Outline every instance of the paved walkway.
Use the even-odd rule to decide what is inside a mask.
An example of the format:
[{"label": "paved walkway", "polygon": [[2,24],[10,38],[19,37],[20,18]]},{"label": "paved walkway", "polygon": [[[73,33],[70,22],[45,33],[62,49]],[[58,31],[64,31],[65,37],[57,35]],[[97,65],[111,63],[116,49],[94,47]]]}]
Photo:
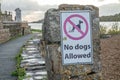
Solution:
[{"label": "paved walkway", "polygon": [[11,72],[15,70],[15,66],[16,64],[14,58],[19,51],[21,46],[29,39],[35,35],[33,34],[29,34],[31,35],[24,36],[11,41],[6,42],[8,43],[0,44],[0,80],[16,80],[16,77],[12,77],[11,74]]}]

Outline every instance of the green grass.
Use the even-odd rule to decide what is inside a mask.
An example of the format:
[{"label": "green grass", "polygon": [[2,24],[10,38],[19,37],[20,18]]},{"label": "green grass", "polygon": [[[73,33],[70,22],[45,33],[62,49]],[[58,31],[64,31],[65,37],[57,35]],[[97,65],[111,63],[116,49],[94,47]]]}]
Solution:
[{"label": "green grass", "polygon": [[16,56],[15,58],[16,62],[16,70],[11,73],[12,76],[17,76],[18,78],[18,80],[22,80],[24,78],[25,74],[25,69],[20,67],[20,65],[22,58],[21,54],[23,50],[23,48],[21,48],[19,52]]},{"label": "green grass", "polygon": [[42,33],[42,30],[36,29],[31,29],[32,33],[37,32]]},{"label": "green grass", "polygon": [[[25,69],[20,67],[21,61],[23,59],[21,55],[24,49],[26,49],[23,47],[25,46],[21,47],[21,49],[20,49],[18,54],[17,54],[15,58],[16,62],[16,70],[11,73],[12,76],[16,76],[18,79],[16,80],[22,80],[27,77],[31,77],[29,76],[25,76]],[[47,77],[45,77],[41,80],[48,80]]]}]

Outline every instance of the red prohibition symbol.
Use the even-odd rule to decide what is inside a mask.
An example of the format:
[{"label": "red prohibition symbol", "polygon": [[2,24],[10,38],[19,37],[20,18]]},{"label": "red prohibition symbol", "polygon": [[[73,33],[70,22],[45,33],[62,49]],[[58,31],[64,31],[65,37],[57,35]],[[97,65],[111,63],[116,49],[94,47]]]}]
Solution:
[{"label": "red prohibition symbol", "polygon": [[[78,14],[75,14],[71,15],[69,17],[68,16],[64,22],[63,28],[64,26],[64,32],[66,35],[68,37],[73,40],[79,40],[83,38],[87,35],[88,31],[88,23],[86,19],[82,16]],[[74,22],[71,21],[72,18],[76,18],[75,17],[82,19],[85,24],[85,31],[82,31],[82,30],[77,27],[79,26],[76,26]],[[67,23],[70,23],[81,35],[78,37],[72,36],[68,33],[66,29],[68,29],[66,28],[70,26],[67,26]]]}]

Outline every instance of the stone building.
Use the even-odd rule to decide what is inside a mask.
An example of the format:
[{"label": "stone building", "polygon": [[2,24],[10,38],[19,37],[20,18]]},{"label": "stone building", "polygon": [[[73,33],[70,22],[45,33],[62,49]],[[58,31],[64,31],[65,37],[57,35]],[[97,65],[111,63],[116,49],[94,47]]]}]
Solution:
[{"label": "stone building", "polygon": [[[5,34],[6,30],[5,32],[3,32],[4,30],[3,29],[5,29],[8,30],[10,35],[9,36],[11,38],[18,37],[16,36],[22,35],[21,31],[22,33],[21,29],[22,31],[21,24],[20,22],[16,22],[12,20],[12,13],[7,11],[3,12],[1,10],[0,14],[1,12],[1,22],[3,30],[2,28],[2,30],[1,30],[3,34]],[[4,36],[5,36],[5,35],[4,35]],[[7,36],[6,36],[6,37],[7,37]]]},{"label": "stone building", "polygon": [[15,9],[16,13],[15,20],[16,21],[12,20],[12,13],[10,12],[5,11],[5,13],[2,13],[1,8],[1,3],[0,6],[0,43],[7,41],[11,38],[18,37],[16,36],[28,34],[31,32],[30,29],[31,31],[30,27],[29,27],[27,22],[22,22],[21,19],[21,10],[19,8]]},{"label": "stone building", "polygon": [[5,29],[9,29],[10,35],[11,33],[10,37],[12,38],[16,37],[20,35],[22,35],[21,31],[22,32],[21,30],[23,29],[19,26],[21,26],[21,24],[16,22],[17,23],[13,22],[7,22],[3,21],[3,28]]},{"label": "stone building", "polygon": [[1,20],[1,13],[0,15],[0,43],[2,43],[8,41],[10,38],[10,33],[8,28],[6,29],[3,28],[3,24]]},{"label": "stone building", "polygon": [[3,15],[1,11],[1,3],[0,6],[0,43],[2,43],[9,40],[10,39],[10,35],[8,27],[7,29],[5,29],[3,28],[3,24],[2,21]]},{"label": "stone building", "polygon": [[18,9],[15,9],[16,14],[15,19],[15,21],[19,22],[23,21],[21,19],[21,12],[20,8],[16,8]]},{"label": "stone building", "polygon": [[29,27],[27,22],[18,22],[14,21],[10,22],[3,21],[3,28],[7,29],[8,27],[11,34],[10,38],[11,36],[11,38],[16,37],[21,35],[25,35],[31,33],[30,25]]},{"label": "stone building", "polygon": [[11,12],[7,12],[6,10],[3,14],[1,11],[1,17],[2,21],[13,21],[12,19],[12,15]]},{"label": "stone building", "polygon": [[12,18],[12,13],[10,12],[4,11],[6,12],[2,13],[1,8],[1,2],[0,5],[0,12],[1,20],[4,21],[13,21]]}]

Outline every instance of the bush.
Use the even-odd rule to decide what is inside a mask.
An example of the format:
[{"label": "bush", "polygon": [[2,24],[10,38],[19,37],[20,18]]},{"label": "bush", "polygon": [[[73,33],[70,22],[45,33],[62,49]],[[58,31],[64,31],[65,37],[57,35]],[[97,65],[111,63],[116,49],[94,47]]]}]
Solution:
[{"label": "bush", "polygon": [[114,35],[119,34],[120,34],[120,30],[119,25],[118,23],[115,23],[113,24],[111,29],[109,29],[108,34]]},{"label": "bush", "polygon": [[100,24],[100,36],[101,38],[105,38],[111,35],[115,35],[120,34],[120,28],[118,23],[116,22],[117,23],[113,23],[111,29],[110,28],[107,32],[107,27],[103,25],[102,27]]},{"label": "bush", "polygon": [[107,35],[107,27],[103,26],[100,25],[100,38],[103,38],[106,33]]},{"label": "bush", "polygon": [[12,71],[12,76],[23,77],[25,74],[25,69],[23,68],[20,68],[16,69],[13,73]]}]

